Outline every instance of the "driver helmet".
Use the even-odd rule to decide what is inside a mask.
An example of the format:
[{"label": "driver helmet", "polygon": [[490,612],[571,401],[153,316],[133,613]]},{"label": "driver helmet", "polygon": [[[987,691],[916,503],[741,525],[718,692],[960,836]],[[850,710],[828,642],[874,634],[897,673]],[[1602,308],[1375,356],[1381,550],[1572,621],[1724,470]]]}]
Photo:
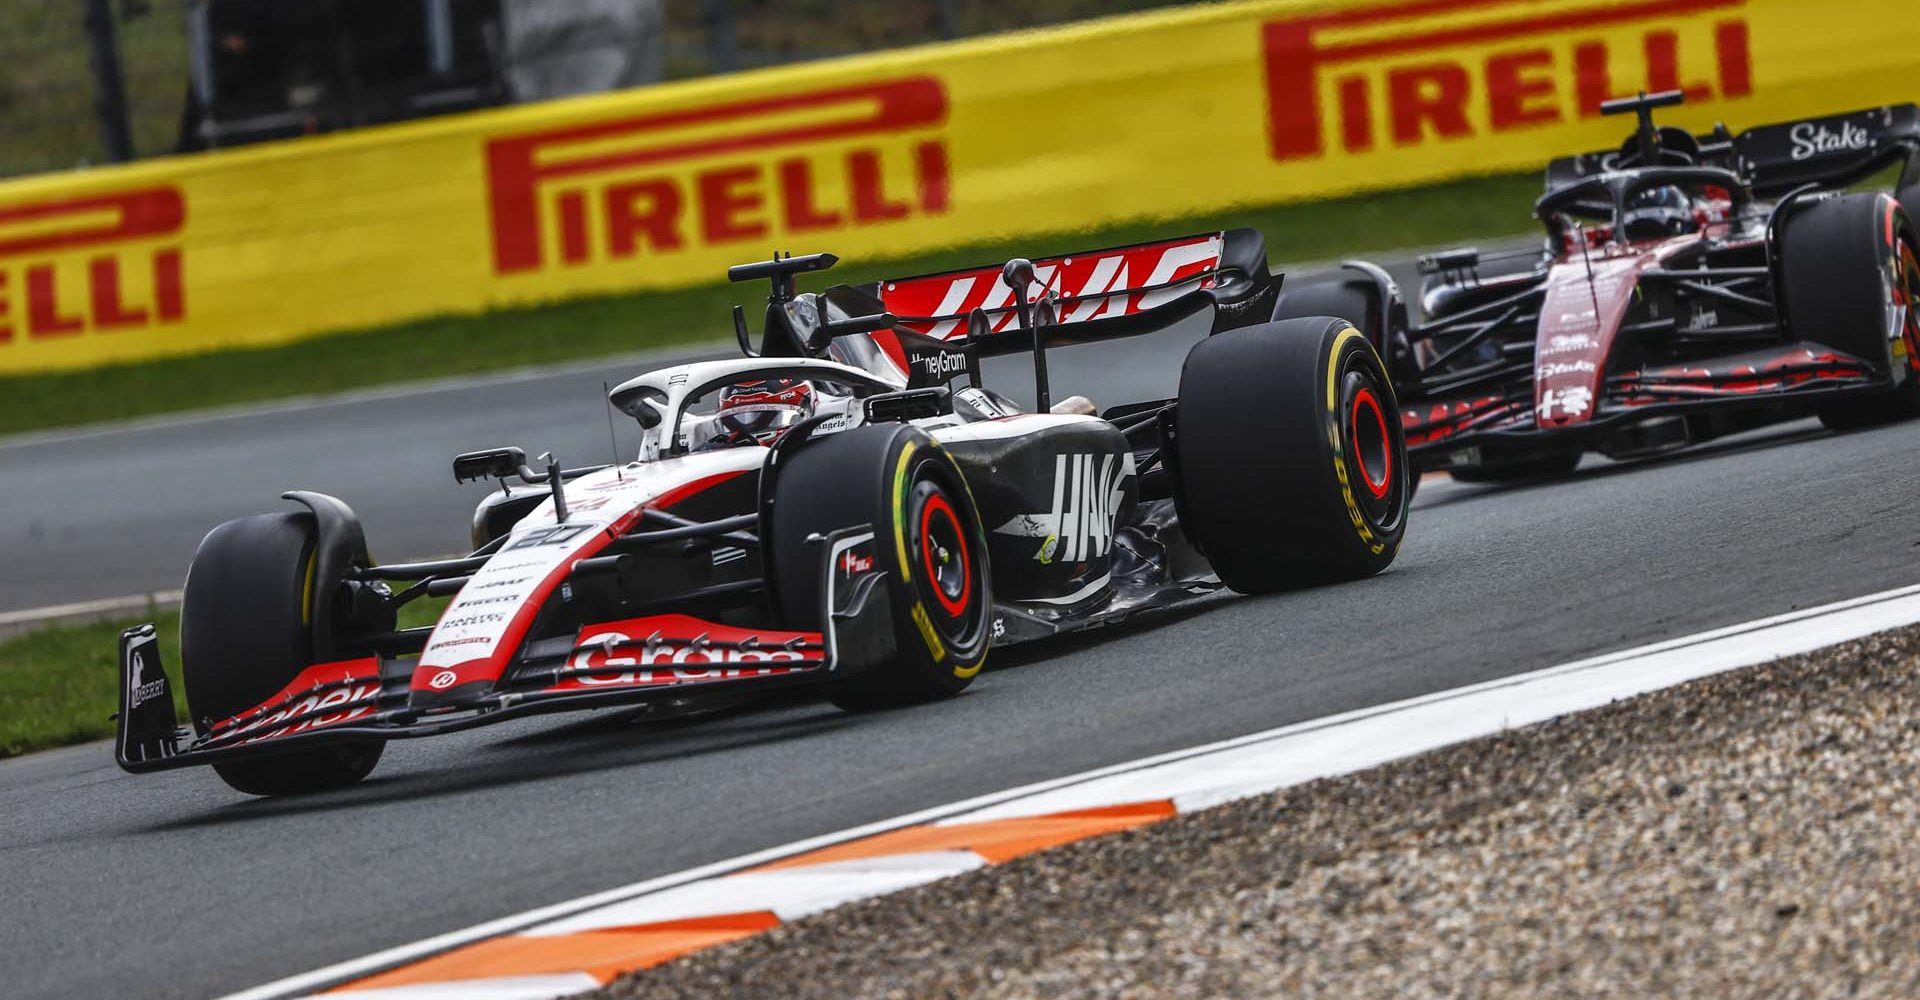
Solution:
[{"label": "driver helmet", "polygon": [[1633,196],[1622,219],[1624,235],[1630,241],[1662,239],[1691,232],[1698,227],[1690,198],[1676,185],[1659,185],[1642,190]]},{"label": "driver helmet", "polygon": [[770,446],[788,429],[814,413],[814,394],[812,385],[804,380],[780,378],[749,381],[727,386],[721,393],[716,417],[724,439],[736,443],[754,442]]}]

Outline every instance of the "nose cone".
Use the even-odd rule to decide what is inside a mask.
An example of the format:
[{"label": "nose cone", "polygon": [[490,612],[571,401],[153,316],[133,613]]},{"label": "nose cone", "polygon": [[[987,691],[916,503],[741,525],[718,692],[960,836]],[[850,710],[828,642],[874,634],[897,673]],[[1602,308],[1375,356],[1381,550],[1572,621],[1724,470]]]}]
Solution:
[{"label": "nose cone", "polygon": [[1573,262],[1556,265],[1549,277],[1547,292],[1542,301],[1535,346],[1535,424],[1545,430],[1581,425],[1591,420],[1600,402],[1607,357],[1636,286],[1639,271],[1655,261],[1650,255]]},{"label": "nose cone", "polygon": [[[1535,421],[1541,428],[1561,428],[1585,423],[1592,415],[1599,398],[1600,378],[1605,366],[1605,345],[1602,338],[1594,333],[1593,312],[1590,301],[1584,309],[1574,308],[1558,314],[1544,314],[1535,349]],[[1547,332],[1547,321],[1557,316],[1561,321],[1558,328],[1571,332]],[[1555,308],[1550,295],[1545,309]]]}]

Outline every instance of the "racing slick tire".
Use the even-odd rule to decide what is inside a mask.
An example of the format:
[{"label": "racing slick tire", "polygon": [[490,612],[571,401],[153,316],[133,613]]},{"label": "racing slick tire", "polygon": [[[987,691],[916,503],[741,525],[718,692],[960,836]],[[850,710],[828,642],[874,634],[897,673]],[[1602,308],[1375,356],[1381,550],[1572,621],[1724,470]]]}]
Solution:
[{"label": "racing slick tire", "polygon": [[793,629],[821,630],[824,546],[807,538],[851,526],[872,524],[879,567],[887,573],[896,654],[891,661],[829,684],[828,699],[845,710],[864,711],[926,702],[959,694],[981,670],[991,640],[994,615],[986,541],[978,513],[961,471],[947,452],[922,431],[902,423],[859,427],[810,441],[784,462],[774,486],[769,564],[784,621]]},{"label": "racing slick tire", "polygon": [[[1823,424],[1836,431],[1865,428],[1920,415],[1920,314],[1913,304],[1920,300],[1920,264],[1912,225],[1896,200],[1883,194],[1857,193],[1820,200],[1789,217],[1781,238],[1780,257],[1787,326],[1794,336],[1823,343],[1870,362],[1887,365],[1896,386],[1888,393],[1846,397],[1822,404],[1817,412]],[[1906,305],[1902,330],[1891,329],[1901,305]]]},{"label": "racing slick tire", "polygon": [[1379,356],[1361,332],[1345,319],[1321,316],[1286,320],[1219,333],[1194,346],[1183,365],[1173,431],[1176,502],[1183,527],[1227,586],[1243,593],[1265,593],[1298,586],[1361,578],[1382,571],[1393,561],[1404,533],[1411,496],[1411,474],[1393,388]]},{"label": "racing slick tire", "polygon": [[[312,661],[311,601],[317,533],[313,514],[302,511],[266,514],[229,521],[213,529],[200,544],[190,565],[182,599],[180,644],[186,698],[195,729],[203,736],[211,725],[262,704],[290,684]],[[213,769],[231,787],[248,794],[267,796],[298,794],[346,786],[366,778],[381,757],[385,743],[374,741],[327,745],[214,764]]]},{"label": "racing slick tire", "polygon": [[[1417,381],[1419,376],[1412,349],[1403,332],[1392,330],[1380,290],[1369,280],[1359,277],[1342,277],[1283,289],[1275,305],[1273,320],[1315,317],[1344,319],[1365,333],[1378,351],[1385,350],[1390,374],[1396,381],[1409,383]],[[1343,270],[1343,274],[1353,275],[1352,270]]]},{"label": "racing slick tire", "polygon": [[1500,462],[1490,465],[1450,468],[1448,473],[1455,481],[1470,484],[1503,484],[1564,477],[1571,474],[1580,463],[1584,453],[1578,451],[1555,453]]}]

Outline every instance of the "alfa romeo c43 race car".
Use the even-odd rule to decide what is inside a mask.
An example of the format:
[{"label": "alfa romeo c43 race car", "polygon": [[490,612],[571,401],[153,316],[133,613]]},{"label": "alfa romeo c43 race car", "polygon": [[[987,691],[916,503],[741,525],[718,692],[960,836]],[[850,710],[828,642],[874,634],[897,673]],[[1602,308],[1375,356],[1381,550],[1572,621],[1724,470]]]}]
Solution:
[{"label": "alfa romeo c43 race car", "polygon": [[[1499,481],[1569,473],[1587,450],[1622,459],[1660,454],[1735,431],[1815,414],[1834,429],[1850,429],[1920,414],[1920,269],[1912,214],[1920,207],[1920,108],[1904,105],[1755,128],[1734,137],[1721,125],[1705,136],[1652,124],[1652,109],[1682,103],[1679,91],[1608,102],[1603,111],[1638,114],[1638,128],[1618,149],[1553,160],[1534,213],[1548,229],[1545,250],[1520,252],[1530,268],[1482,278],[1491,261],[1470,248],[1437,254],[1422,260],[1424,325],[1408,326],[1404,305],[1368,275],[1287,295],[1280,314],[1331,314],[1383,329],[1409,445],[1418,471],[1443,468],[1464,481]],[[1898,164],[1898,195],[1840,190]]]},{"label": "alfa romeo c43 race car", "polygon": [[[134,773],[208,763],[235,789],[263,795],[349,785],[370,772],[387,740],[454,731],[542,711],[647,703],[667,711],[699,708],[785,684],[818,684],[837,705],[856,710],[938,699],[969,685],[990,647],[1086,627],[1230,588],[1251,593],[1375,574],[1394,560],[1406,523],[1410,481],[1393,388],[1374,345],[1344,319],[1271,319],[1279,288],[1258,233],[1236,230],[1147,245],[798,294],[796,276],[834,264],[825,253],[736,266],[731,278],[772,282],[758,346],[738,306],[733,314],[744,357],[650,371],[611,390],[610,404],[642,428],[637,461],[577,470],[508,447],[455,458],[455,479],[500,482],[475,511],[472,555],[435,562],[377,565],[347,504],[314,492],[285,493],[300,509],[230,521],[202,541],[185,582],[180,649],[190,724],[179,725],[152,625],[122,635],[118,762]],[[396,629],[396,608],[427,595],[455,595],[432,628]],[[1185,348],[1184,362],[1166,367],[1129,361],[1129,351],[1151,341]]]}]

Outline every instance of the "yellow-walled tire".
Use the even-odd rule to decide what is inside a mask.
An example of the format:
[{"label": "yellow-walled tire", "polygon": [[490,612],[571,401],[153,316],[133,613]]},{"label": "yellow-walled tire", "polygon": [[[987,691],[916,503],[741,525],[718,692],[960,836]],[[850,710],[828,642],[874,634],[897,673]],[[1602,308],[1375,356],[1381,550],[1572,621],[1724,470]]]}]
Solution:
[{"label": "yellow-walled tire", "polygon": [[872,524],[879,567],[887,572],[896,654],[892,661],[831,684],[830,700],[847,710],[873,710],[956,696],[980,671],[990,644],[994,612],[987,549],[981,523],[961,473],[951,457],[924,432],[902,423],[864,426],[813,440],[783,461],[776,480],[768,557],[784,622],[794,629],[819,630],[822,611],[820,593],[825,546],[805,539],[854,525]]},{"label": "yellow-walled tire", "polygon": [[1341,318],[1309,316],[1219,333],[1194,346],[1183,366],[1175,422],[1176,499],[1183,526],[1227,586],[1246,594],[1364,577],[1384,570],[1395,558],[1406,527],[1412,487],[1396,396],[1381,360],[1360,331]]},{"label": "yellow-walled tire", "polygon": [[[186,698],[195,729],[204,735],[209,726],[256,707],[283,689],[312,664],[313,624],[309,621],[317,529],[312,513],[302,511],[259,515],[227,522],[211,531],[196,550],[185,585],[181,613],[181,656]],[[367,777],[381,757],[384,742],[338,743],[213,764],[214,771],[230,786],[249,795],[274,796],[313,792],[351,785]]]}]

